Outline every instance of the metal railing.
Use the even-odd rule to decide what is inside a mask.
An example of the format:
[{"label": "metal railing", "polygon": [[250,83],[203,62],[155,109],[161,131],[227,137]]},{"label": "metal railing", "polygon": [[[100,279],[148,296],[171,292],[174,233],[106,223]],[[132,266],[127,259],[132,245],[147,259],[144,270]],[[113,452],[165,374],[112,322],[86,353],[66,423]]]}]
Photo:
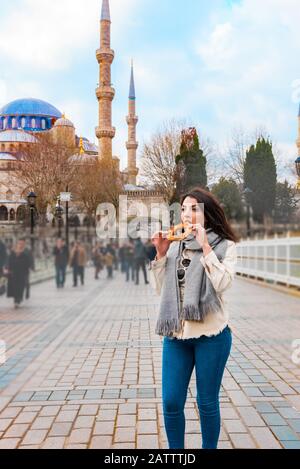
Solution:
[{"label": "metal railing", "polygon": [[300,287],[300,237],[290,237],[280,238],[276,236],[271,239],[263,238],[265,239],[244,240],[237,244],[238,260],[236,273],[254,278],[282,284],[289,286]]}]

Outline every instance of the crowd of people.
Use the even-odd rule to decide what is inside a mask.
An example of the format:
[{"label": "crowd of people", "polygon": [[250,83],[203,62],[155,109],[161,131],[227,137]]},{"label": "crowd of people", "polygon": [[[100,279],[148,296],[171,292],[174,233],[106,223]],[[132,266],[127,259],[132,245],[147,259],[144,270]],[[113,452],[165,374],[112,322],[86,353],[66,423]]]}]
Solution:
[{"label": "crowd of people", "polygon": [[[55,279],[57,290],[65,287],[68,266],[72,272],[73,287],[76,288],[79,284],[83,286],[85,282],[85,269],[87,265],[93,265],[95,270],[95,280],[102,278],[113,279],[116,271],[120,271],[124,276],[126,282],[132,281],[138,286],[140,282],[140,271],[142,271],[145,285],[149,283],[147,276],[147,264],[155,258],[156,250],[150,239],[145,243],[139,238],[135,240],[130,239],[122,243],[114,242],[106,243],[97,241],[92,248],[77,240],[68,247],[64,239],[58,238],[52,251],[47,248],[47,253],[53,256],[55,271]],[[30,297],[30,272],[35,270],[34,257],[31,250],[26,245],[26,240],[22,238],[17,241],[15,245],[8,247],[0,239],[0,295],[6,295],[14,300],[15,308],[19,308],[22,302]]]}]

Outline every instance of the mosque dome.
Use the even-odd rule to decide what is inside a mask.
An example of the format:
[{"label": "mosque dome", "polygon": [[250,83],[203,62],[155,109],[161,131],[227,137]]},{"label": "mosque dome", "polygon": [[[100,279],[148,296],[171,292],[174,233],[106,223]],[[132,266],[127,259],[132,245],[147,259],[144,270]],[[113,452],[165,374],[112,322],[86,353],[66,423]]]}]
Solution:
[{"label": "mosque dome", "polygon": [[46,131],[52,128],[57,119],[60,119],[62,116],[61,112],[54,106],[42,100],[31,98],[27,98],[25,99],[18,99],[7,104],[0,109],[0,130],[13,129],[21,129],[32,132]]},{"label": "mosque dome", "polygon": [[37,142],[36,138],[32,135],[22,130],[7,130],[0,132],[0,142],[3,143],[16,143],[14,142],[21,143],[37,143]]},{"label": "mosque dome", "polygon": [[60,118],[62,115],[60,111],[52,105],[42,100],[31,98],[25,99],[18,99],[7,104],[0,109],[0,116],[27,115],[40,116]]},{"label": "mosque dome", "polygon": [[70,127],[74,128],[74,124],[68,119],[63,116],[64,117],[59,118],[55,123],[55,127]]}]

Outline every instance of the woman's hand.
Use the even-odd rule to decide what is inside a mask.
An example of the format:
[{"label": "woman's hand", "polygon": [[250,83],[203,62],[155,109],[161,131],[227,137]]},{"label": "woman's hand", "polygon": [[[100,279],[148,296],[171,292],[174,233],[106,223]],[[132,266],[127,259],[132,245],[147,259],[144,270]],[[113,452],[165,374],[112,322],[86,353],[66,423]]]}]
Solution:
[{"label": "woman's hand", "polygon": [[205,228],[200,224],[196,225],[193,225],[193,230],[192,232],[200,246],[202,247],[204,256],[208,255],[212,250],[211,246],[209,244]]},{"label": "woman's hand", "polygon": [[166,255],[170,246],[171,242],[166,238],[167,232],[164,232],[161,231],[154,233],[151,239],[152,243],[156,248],[157,252],[157,258],[158,260]]}]

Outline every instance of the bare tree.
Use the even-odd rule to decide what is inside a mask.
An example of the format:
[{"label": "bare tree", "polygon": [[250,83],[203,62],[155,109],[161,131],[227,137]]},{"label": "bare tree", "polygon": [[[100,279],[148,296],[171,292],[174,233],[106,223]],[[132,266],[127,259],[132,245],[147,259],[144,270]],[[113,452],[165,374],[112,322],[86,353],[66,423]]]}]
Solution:
[{"label": "bare tree", "polygon": [[122,191],[122,187],[117,168],[113,161],[110,161],[106,159],[99,160],[97,159],[86,162],[82,159],[80,164],[77,164],[77,175],[76,179],[71,186],[74,197],[74,202],[86,212],[89,217],[95,217],[97,208],[100,203],[112,203],[117,209],[119,202],[119,195]]},{"label": "bare tree", "polygon": [[54,207],[56,198],[60,192],[65,190],[67,185],[70,185],[76,174],[76,168],[72,164],[70,159],[71,155],[75,153],[75,148],[71,148],[65,145],[53,143],[53,141],[48,134],[42,134],[36,137],[37,143],[29,145],[23,149],[15,174],[16,186],[19,190],[21,194],[27,191],[34,191],[37,195],[37,206],[42,225],[46,220],[46,215],[48,206]]},{"label": "bare tree", "polygon": [[[187,121],[183,119],[181,120],[172,119],[163,123],[159,129],[143,147],[142,152],[141,183],[147,185],[152,186],[161,191],[166,201],[170,202],[174,194],[175,186],[178,176],[178,172],[181,173],[183,169],[180,165],[176,165],[176,157],[180,152],[180,148],[182,136],[182,130],[188,128]],[[215,157],[216,151],[212,141],[200,134],[199,139],[200,145],[208,161],[208,165],[211,175],[215,174],[217,163]]]},{"label": "bare tree", "polygon": [[152,186],[161,191],[166,201],[170,201],[173,195],[175,186],[176,164],[176,156],[179,154],[181,141],[181,132],[184,127],[184,122],[173,119],[169,121],[164,122],[155,134],[151,137],[150,141],[144,144],[142,152],[141,183]]}]

